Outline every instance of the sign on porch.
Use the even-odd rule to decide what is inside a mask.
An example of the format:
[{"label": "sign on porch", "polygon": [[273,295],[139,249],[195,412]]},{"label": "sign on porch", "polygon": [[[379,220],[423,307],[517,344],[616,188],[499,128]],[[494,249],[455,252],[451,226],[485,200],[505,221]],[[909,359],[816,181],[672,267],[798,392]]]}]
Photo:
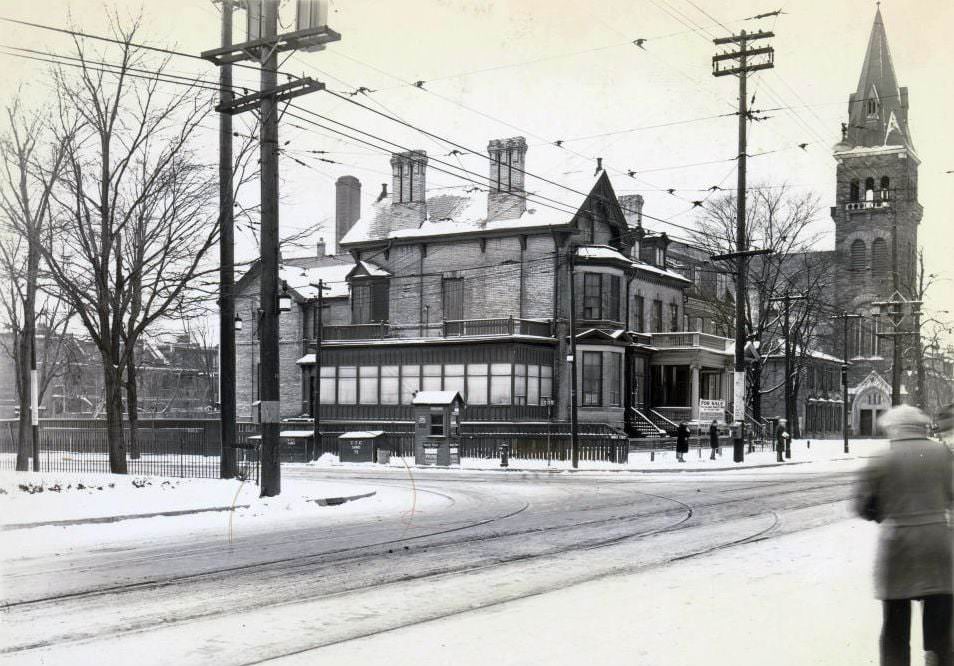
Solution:
[{"label": "sign on porch", "polygon": [[706,421],[716,420],[720,422],[724,422],[725,416],[725,401],[720,399],[699,399],[699,420]]}]

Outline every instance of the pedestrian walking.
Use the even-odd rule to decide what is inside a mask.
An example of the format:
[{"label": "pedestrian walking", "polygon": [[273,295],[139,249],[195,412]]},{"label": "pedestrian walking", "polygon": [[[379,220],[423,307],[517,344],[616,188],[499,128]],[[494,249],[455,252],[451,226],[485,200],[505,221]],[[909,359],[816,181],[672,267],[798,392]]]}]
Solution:
[{"label": "pedestrian walking", "polygon": [[954,604],[954,560],[949,512],[954,508],[954,455],[946,446],[927,437],[928,417],[918,409],[910,406],[899,406],[888,411],[878,422],[890,439],[888,453],[868,465],[861,478],[861,492],[856,498],[855,510],[862,518],[880,523],[875,575],[876,598],[882,600],[883,616],[880,648],[881,666],[910,665],[911,600],[922,600],[922,630],[926,665],[952,666],[952,608]]},{"label": "pedestrian walking", "polygon": [[776,431],[776,444],[777,462],[784,462],[784,455],[790,436],[787,430],[787,421],[784,419],[780,419]]},{"label": "pedestrian walking", "polygon": [[710,456],[710,460],[715,460],[717,451],[720,447],[717,421],[714,418],[709,428],[709,436],[711,452]]},{"label": "pedestrian walking", "polygon": [[687,423],[681,422],[678,427],[677,432],[676,452],[677,462],[686,462],[684,456],[689,450],[689,440],[691,433]]}]

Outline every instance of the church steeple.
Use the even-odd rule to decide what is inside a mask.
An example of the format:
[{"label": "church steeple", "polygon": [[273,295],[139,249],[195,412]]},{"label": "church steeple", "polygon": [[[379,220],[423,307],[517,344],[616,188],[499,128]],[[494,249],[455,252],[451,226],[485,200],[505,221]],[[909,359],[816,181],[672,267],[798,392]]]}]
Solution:
[{"label": "church steeple", "polygon": [[892,62],[885,29],[879,6],[875,16],[856,92],[849,96],[849,118],[846,140],[852,146],[874,147],[879,146],[905,146],[913,149],[908,123],[908,97],[906,88],[899,87]]}]

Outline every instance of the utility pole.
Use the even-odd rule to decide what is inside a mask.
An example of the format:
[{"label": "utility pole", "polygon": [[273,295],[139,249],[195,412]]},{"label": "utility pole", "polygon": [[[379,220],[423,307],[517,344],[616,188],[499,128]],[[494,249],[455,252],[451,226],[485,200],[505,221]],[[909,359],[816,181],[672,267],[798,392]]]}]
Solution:
[{"label": "utility pole", "polygon": [[[35,324],[31,324],[31,331],[30,358],[31,368],[30,372],[31,414],[32,459],[32,467],[34,472],[40,472],[39,459],[39,389],[38,374],[36,362],[36,331]],[[48,330],[45,335],[50,335]]]},{"label": "utility pole", "polygon": [[294,49],[321,49],[325,43],[340,40],[340,35],[326,26],[324,5],[316,0],[298,3],[297,31],[277,35],[279,0],[248,0],[250,34],[247,41],[203,52],[200,57],[220,66],[247,59],[257,59],[261,66],[260,91],[221,103],[215,109],[220,112],[231,114],[258,109],[260,117],[261,209],[259,334],[260,338],[260,396],[259,419],[261,426],[261,497],[276,496],[281,492],[279,441],[281,415],[279,381],[279,318],[278,295],[279,209],[278,194],[278,102],[322,89],[323,85],[308,77],[298,78],[277,86],[277,53]]},{"label": "utility pole", "polygon": [[850,314],[844,310],[842,314],[831,318],[834,319],[843,319],[843,363],[841,367],[841,380],[843,404],[842,417],[843,435],[844,453],[849,454],[849,441],[848,437],[849,419],[848,388],[848,371],[850,363],[849,348],[849,320],[862,318],[857,314]]},{"label": "utility pole", "polygon": [[874,302],[871,304],[880,308],[883,313],[887,313],[892,330],[875,333],[879,337],[892,339],[893,348],[892,387],[892,406],[901,405],[901,385],[903,368],[902,355],[902,337],[912,335],[919,335],[919,330],[904,330],[903,325],[905,318],[912,315],[919,318],[920,300],[906,300],[897,290],[889,301]]},{"label": "utility pole", "polygon": [[[749,116],[747,105],[747,77],[750,72],[774,67],[774,51],[773,47],[749,48],[749,42],[774,37],[774,33],[761,31],[749,34],[743,31],[738,35],[715,39],[714,45],[734,44],[738,50],[713,56],[713,75],[717,77],[735,75],[739,77],[739,119],[736,248],[735,258],[736,278],[736,318],[734,392],[734,418],[736,429],[733,445],[733,462],[744,462],[745,378],[745,320],[744,301],[746,289],[747,249],[745,218],[747,123]],[[749,57],[767,56],[767,60],[750,64]],[[723,68],[720,63],[731,61],[734,66]]]},{"label": "utility pole", "polygon": [[[234,300],[234,217],[233,208],[232,115],[222,110],[219,114],[219,203],[220,245],[219,329],[220,337],[219,349],[220,357],[220,432],[221,442],[220,465],[220,477],[224,479],[234,478],[236,474],[236,377],[235,305]],[[232,41],[233,0],[222,0],[221,47],[229,47]],[[229,104],[233,99],[231,62],[220,66],[220,104]]]},{"label": "utility pole", "polygon": [[315,381],[312,399],[313,421],[313,449],[310,459],[314,459],[320,445],[320,431],[319,427],[320,417],[320,401],[319,397],[320,389],[321,354],[323,317],[323,292],[331,288],[323,284],[323,280],[320,279],[316,286],[318,292],[316,304],[317,308],[314,321],[315,359],[315,366],[314,373]]},{"label": "utility pole", "polygon": [[576,306],[575,287],[575,264],[574,257],[576,248],[571,246],[568,251],[570,308],[569,317],[569,324],[570,352],[568,360],[570,365],[570,415],[571,437],[571,456],[573,468],[578,468],[579,459],[577,392],[577,361],[576,334],[575,330],[576,324],[575,310]]}]

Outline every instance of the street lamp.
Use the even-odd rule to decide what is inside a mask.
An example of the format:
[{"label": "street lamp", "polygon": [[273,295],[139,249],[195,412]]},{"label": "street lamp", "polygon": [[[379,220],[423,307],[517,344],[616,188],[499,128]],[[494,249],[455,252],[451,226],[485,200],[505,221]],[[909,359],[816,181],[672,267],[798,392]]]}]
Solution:
[{"label": "street lamp", "polygon": [[241,317],[236,313],[234,320],[234,330],[239,333],[243,328],[243,321]]},{"label": "street lamp", "polygon": [[287,292],[287,282],[283,280],[282,283],[282,291],[278,298],[279,312],[289,312],[291,309],[292,298]]}]

